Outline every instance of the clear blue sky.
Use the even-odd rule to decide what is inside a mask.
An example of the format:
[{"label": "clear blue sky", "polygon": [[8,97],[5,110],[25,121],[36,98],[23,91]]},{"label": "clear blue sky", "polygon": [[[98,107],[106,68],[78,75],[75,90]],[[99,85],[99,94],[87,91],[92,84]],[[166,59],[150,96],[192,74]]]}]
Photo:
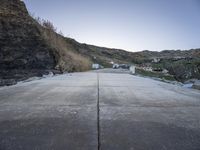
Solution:
[{"label": "clear blue sky", "polygon": [[50,20],[56,27],[64,33],[64,35],[75,39],[80,42],[85,43],[114,48],[119,48],[131,51],[148,50],[182,49],[200,48],[200,0],[24,0],[29,11],[42,18]]}]

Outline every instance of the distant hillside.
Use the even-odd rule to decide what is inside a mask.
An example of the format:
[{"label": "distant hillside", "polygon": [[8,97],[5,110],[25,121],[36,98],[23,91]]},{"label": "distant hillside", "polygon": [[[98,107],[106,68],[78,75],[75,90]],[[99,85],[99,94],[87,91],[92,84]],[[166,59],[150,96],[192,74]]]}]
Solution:
[{"label": "distant hillside", "polygon": [[110,63],[111,61],[117,63],[141,64],[147,62],[153,62],[151,61],[155,58],[165,59],[180,58],[200,58],[200,49],[182,50],[165,50],[160,52],[152,51],[144,50],[146,51],[135,52],[131,52],[119,49],[114,49],[102,47],[95,46],[93,45],[83,44],[79,43],[73,39],[67,38],[66,37],[66,41],[71,44],[76,51],[91,58],[93,62],[96,62],[101,64],[105,66],[109,66],[111,65]]},{"label": "distant hillside", "polygon": [[[174,64],[174,59],[181,58],[183,62],[180,63],[185,65],[188,68],[181,67],[181,69],[192,75],[186,77],[188,78],[199,77],[199,67],[200,49],[184,51],[173,51],[167,50],[160,52],[143,51],[134,53],[118,49],[113,49],[85,44],[81,44],[73,39],[67,38],[60,35],[55,32],[51,23],[47,21],[41,22],[38,20],[31,17],[28,12],[24,3],[19,0],[0,0],[0,62],[0,85],[7,85],[14,84],[18,81],[26,79],[33,76],[41,76],[48,73],[50,71],[59,73],[66,72],[85,71],[91,69],[91,63],[98,63],[106,67],[112,67],[111,62],[118,63],[136,64],[139,65],[147,63],[151,63],[153,58],[161,58],[163,63],[159,65],[173,71],[169,71],[176,76],[177,69],[173,68],[173,65],[165,65],[169,62]],[[186,79],[185,75],[183,77],[179,77],[176,79]],[[175,64],[176,67],[180,68],[179,65]]]},{"label": "distant hillside", "polygon": [[[180,51],[182,50],[166,50],[159,52],[152,51],[130,52],[123,50],[117,49],[113,49],[85,44],[83,44],[79,43],[72,39],[66,38],[66,42],[70,45],[73,50],[82,55],[90,58],[90,60],[94,63],[98,63],[104,66],[105,67],[112,67],[111,63],[109,62],[128,64],[134,64],[138,66],[150,66],[154,68],[156,68],[167,69],[171,75],[173,75],[176,80],[183,82],[186,80],[193,78],[200,79],[200,49],[195,49]],[[159,62],[153,62],[154,58],[159,60]]]},{"label": "distant hillside", "polygon": [[170,58],[183,57],[187,58],[192,57],[200,57],[200,49],[193,49],[189,50],[165,50],[160,52],[148,51],[137,52],[137,54],[141,54],[143,57],[148,59],[155,58],[166,58],[164,59]]}]

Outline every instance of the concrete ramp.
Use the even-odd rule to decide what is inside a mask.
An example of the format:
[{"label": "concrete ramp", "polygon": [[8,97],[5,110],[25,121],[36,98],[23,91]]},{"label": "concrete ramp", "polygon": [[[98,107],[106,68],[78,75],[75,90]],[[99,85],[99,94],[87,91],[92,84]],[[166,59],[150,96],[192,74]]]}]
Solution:
[{"label": "concrete ramp", "polygon": [[158,150],[196,150],[200,148],[200,92],[196,90],[188,89],[146,78],[137,77],[129,74],[88,72],[86,73],[78,73],[62,75],[20,84],[13,86],[0,88],[0,150],[96,150]]}]

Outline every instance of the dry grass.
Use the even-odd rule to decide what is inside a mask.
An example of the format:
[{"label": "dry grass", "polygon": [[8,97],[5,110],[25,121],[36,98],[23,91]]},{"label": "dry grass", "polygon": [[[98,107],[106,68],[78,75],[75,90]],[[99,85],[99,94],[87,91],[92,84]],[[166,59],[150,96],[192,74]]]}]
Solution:
[{"label": "dry grass", "polygon": [[49,46],[50,45],[53,49],[54,54],[56,57],[57,64],[56,68],[64,72],[67,71],[67,72],[84,71],[89,70],[91,67],[91,63],[90,59],[75,52],[73,46],[68,43],[67,42],[64,37],[50,30],[43,27],[42,26],[41,31],[43,37]]}]

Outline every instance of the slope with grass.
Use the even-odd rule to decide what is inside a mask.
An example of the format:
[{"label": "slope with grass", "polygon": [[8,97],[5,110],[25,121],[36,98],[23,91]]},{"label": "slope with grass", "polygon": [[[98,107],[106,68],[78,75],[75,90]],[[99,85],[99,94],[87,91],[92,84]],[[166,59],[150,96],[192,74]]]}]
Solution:
[{"label": "slope with grass", "polygon": [[58,70],[59,72],[70,71],[84,71],[89,69],[91,65],[90,59],[74,51],[72,47],[65,40],[65,38],[59,35],[53,31],[40,25],[37,21],[32,18],[29,14],[24,3],[19,0],[1,0],[0,11],[0,71],[0,85],[7,85],[16,83],[16,81],[23,80],[33,76],[41,76],[46,73],[50,71]]}]

